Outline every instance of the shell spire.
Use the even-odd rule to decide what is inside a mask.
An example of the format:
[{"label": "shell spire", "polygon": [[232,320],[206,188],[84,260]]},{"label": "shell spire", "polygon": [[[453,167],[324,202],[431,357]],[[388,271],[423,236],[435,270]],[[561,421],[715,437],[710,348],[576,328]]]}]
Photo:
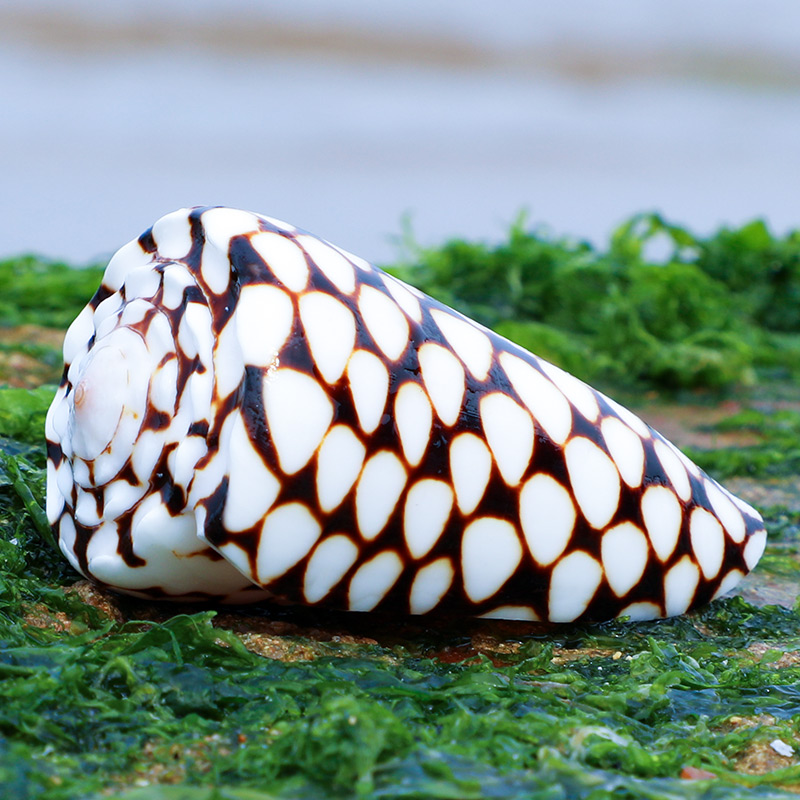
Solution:
[{"label": "shell spire", "polygon": [[441,613],[560,622],[614,618],[647,619],[681,614],[730,590],[759,561],[767,536],[759,513],[721,487],[637,416],[574,377],[369,264],[323,240],[271,218],[228,208],[195,208],[170,213],[112,257],[96,294],[70,327],[64,343],[65,374],[47,418],[48,462],[47,514],[68,560],[84,575],[115,590],[143,597],[242,603],[273,597],[289,602],[411,614]]}]

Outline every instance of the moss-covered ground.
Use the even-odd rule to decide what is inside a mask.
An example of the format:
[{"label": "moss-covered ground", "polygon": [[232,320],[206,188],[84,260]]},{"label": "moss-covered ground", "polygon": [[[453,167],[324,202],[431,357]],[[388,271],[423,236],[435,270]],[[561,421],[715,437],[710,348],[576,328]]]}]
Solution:
[{"label": "moss-covered ground", "polygon": [[103,593],[79,578],[55,550],[43,519],[43,418],[60,371],[59,339],[100,278],[96,268],[76,271],[31,257],[0,264],[0,797],[49,800],[110,797],[131,800],[249,800],[334,797],[407,798],[789,798],[800,790],[800,614],[794,600],[800,590],[800,234],[776,238],[760,222],[700,239],[653,216],[642,216],[618,230],[605,250],[515,229],[497,248],[462,241],[419,252],[393,269],[407,279],[616,395],[665,428],[711,473],[728,481],[764,511],[770,533],[767,553],[737,594],[687,617],[650,623],[547,627],[528,624],[449,619],[424,622],[294,608],[204,609],[148,604]]}]

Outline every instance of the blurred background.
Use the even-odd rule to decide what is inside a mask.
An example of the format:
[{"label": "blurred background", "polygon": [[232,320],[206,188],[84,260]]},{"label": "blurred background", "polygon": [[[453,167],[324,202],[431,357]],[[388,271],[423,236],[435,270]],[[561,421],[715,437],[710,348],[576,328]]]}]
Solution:
[{"label": "blurred background", "polygon": [[104,0],[3,0],[0,11],[0,256],[31,251],[80,263],[106,256],[167,212],[183,205],[227,204],[284,218],[380,264],[397,260],[404,217],[420,243],[431,246],[454,236],[498,241],[523,208],[531,224],[603,243],[614,226],[635,211],[657,210],[701,233],[762,215],[777,233],[800,224],[798,193],[800,157],[800,5],[792,0],[677,0],[659,4],[628,0],[574,0],[567,4],[503,0],[491,4],[446,0],[297,0],[283,4],[246,0]]}]

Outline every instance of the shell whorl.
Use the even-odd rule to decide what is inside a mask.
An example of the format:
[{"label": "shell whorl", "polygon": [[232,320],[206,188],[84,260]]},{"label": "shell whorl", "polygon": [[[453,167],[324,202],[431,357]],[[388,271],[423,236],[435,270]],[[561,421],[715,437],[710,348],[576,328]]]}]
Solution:
[{"label": "shell whorl", "polygon": [[730,590],[758,561],[767,538],[758,512],[726,491],[639,418],[584,383],[349,253],[277,220],[233,209],[201,208],[172,212],[112,257],[97,294],[69,328],[64,345],[65,374],[48,416],[48,516],[71,563],[86,576],[112,588],[140,596],[250,603],[268,597],[362,611],[443,612],[560,622],[628,616],[639,619],[678,614]]}]

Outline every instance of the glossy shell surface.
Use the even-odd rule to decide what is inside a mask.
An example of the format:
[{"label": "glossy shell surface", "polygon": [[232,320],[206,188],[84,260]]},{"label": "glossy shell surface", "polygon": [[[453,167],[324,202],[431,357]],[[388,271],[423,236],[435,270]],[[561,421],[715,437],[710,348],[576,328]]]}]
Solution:
[{"label": "glossy shell surface", "polygon": [[675,615],[728,591],[757,563],[767,535],[757,512],[722,488],[640,418],[567,373],[347,252],[278,220],[228,208],[200,208],[170,213],[112,257],[98,293],[70,327],[64,343],[65,376],[48,415],[48,517],[70,562],[84,575],[106,586],[138,596],[243,603],[269,598],[360,611],[380,610],[406,614],[442,613],[560,622],[629,616],[634,620]]}]

